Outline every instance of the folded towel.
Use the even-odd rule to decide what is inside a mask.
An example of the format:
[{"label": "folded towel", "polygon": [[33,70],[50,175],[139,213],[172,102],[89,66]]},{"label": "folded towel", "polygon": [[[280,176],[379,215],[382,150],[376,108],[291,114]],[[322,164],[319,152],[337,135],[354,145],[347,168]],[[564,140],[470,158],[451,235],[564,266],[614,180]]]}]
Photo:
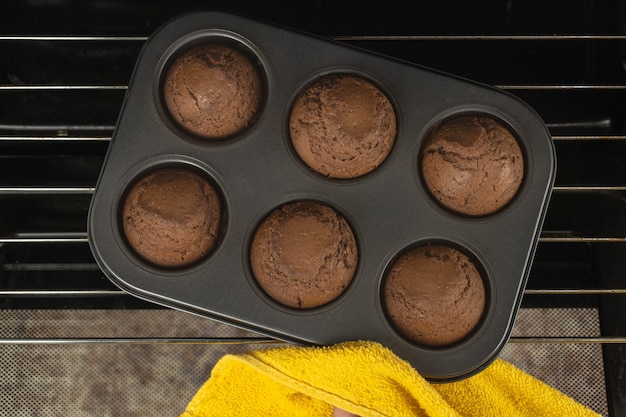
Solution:
[{"label": "folded towel", "polygon": [[295,417],[332,416],[334,406],[363,417],[452,416],[555,416],[582,417],[599,415],[576,401],[503,360],[497,359],[476,375],[452,383],[430,383],[405,361],[377,342],[344,342],[328,347],[285,347],[254,351],[237,355],[226,355],[219,360],[207,381],[196,394],[181,417],[238,416],[286,416]]}]

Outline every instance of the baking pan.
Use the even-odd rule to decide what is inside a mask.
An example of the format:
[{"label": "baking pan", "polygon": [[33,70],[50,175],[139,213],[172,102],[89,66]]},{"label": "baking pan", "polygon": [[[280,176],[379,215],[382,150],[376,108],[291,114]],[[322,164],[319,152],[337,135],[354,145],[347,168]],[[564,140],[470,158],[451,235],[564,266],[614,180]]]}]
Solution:
[{"label": "baking pan", "polygon": [[[286,28],[219,11],[202,11],[182,15],[160,27],[148,40],[140,53],[91,204],[88,222],[89,242],[96,261],[111,281],[124,290],[143,299],[245,328],[296,344],[325,345],[350,340],[371,340],[380,342],[413,365],[423,376],[434,382],[457,380],[474,374],[489,364],[507,341],[524,290],[556,172],[555,150],[544,123],[530,107],[515,97],[496,88]],[[336,300],[315,309],[288,308],[269,297],[257,283],[250,265],[250,245],[255,231],[266,216],[281,205],[302,200],[313,200],[328,205],[344,216],[355,234],[359,257],[355,277]],[[315,173],[301,161],[290,142],[288,120],[295,99],[304,88],[321,77],[333,73],[353,74],[373,82],[390,99],[396,114],[397,132],[392,150],[384,162],[372,172],[354,179],[333,179]],[[490,116],[508,127],[517,139],[524,156],[524,179],[513,201],[493,214],[470,217],[443,208],[429,193],[420,174],[420,152],[426,135],[445,120],[466,114]],[[389,320],[382,293],[386,271],[394,260],[409,247],[440,242],[458,249],[475,262],[482,277],[487,299],[483,316],[471,333],[456,343],[434,347],[416,343],[403,336]],[[218,191],[225,215],[216,247],[208,256],[186,268],[161,268],[143,260],[129,247],[121,226],[121,207],[129,188],[142,176],[156,168],[186,166],[208,178]],[[162,87],[164,72],[180,52],[203,42],[224,43],[241,49],[258,65],[264,88],[262,108],[253,124],[241,133],[219,141],[202,141],[180,129],[165,110]]]}]

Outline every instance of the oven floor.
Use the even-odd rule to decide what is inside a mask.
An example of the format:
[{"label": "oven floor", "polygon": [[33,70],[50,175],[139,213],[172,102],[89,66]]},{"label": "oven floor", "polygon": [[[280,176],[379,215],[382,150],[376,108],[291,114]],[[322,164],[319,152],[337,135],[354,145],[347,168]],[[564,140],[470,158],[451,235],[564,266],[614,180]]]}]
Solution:
[{"label": "oven floor", "polygon": [[[215,362],[224,354],[280,346],[274,343],[217,344],[123,343],[106,341],[107,338],[182,338],[241,338],[262,336],[220,323],[177,311],[176,310],[22,310],[0,311],[0,338],[23,339],[21,343],[0,345],[0,388],[4,394],[0,398],[0,414],[21,417],[47,415],[148,417],[153,416],[178,416],[196,391],[208,377]],[[575,337],[599,335],[598,316],[596,310],[582,309],[521,309],[513,331],[513,339],[501,352],[502,357],[600,413],[607,415],[601,348],[600,344],[552,343],[524,342],[518,338],[558,335]],[[31,343],[32,338],[64,339],[66,343]],[[68,343],[67,339],[93,338],[97,341],[88,343]]]}]

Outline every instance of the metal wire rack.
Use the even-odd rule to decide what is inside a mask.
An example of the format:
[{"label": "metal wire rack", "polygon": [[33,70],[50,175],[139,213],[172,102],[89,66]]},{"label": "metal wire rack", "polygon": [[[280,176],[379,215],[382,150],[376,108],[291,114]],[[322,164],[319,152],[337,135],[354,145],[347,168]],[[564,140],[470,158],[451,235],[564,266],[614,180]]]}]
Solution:
[{"label": "metal wire rack", "polygon": [[[0,177],[0,387],[0,415],[46,415],[31,410],[52,410],[50,415],[149,415],[165,412],[177,415],[206,378],[212,365],[222,354],[272,346],[281,342],[254,333],[140,301],[117,289],[101,274],[89,251],[86,230],[87,209],[136,57],[150,33],[142,35],[0,34]],[[542,34],[530,32],[513,34],[334,34],[336,40],[478,80],[501,88],[527,101],[546,120],[557,150],[558,166],[557,181],[518,320],[502,356],[604,415],[619,416],[626,414],[624,370],[626,359],[626,256],[626,173],[623,162],[626,151],[626,131],[623,118],[626,89],[626,76],[619,64],[626,35],[599,33]],[[306,26],[330,37],[327,28]],[[166,18],[173,12],[168,9],[159,16]],[[594,28],[585,23],[580,30]],[[299,24],[285,17],[285,23]]]}]

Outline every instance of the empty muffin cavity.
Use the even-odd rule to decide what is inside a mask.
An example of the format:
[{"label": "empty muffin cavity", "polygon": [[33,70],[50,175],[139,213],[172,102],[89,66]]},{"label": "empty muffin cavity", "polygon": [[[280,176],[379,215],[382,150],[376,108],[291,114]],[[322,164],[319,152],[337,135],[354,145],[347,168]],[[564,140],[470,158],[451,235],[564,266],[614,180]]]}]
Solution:
[{"label": "empty muffin cavity", "polygon": [[290,138],[296,152],[305,164],[318,173],[331,178],[347,179],[360,177],[376,169],[388,156],[393,146],[396,135],[396,114],[388,97],[370,81],[352,74],[331,74],[322,77],[304,89],[296,99],[290,114],[289,125]]},{"label": "empty muffin cavity", "polygon": [[453,247],[441,244],[428,244],[409,249],[396,258],[387,270],[383,284],[383,302],[389,319],[395,329],[406,338],[417,344],[432,347],[441,347],[456,343],[467,337],[479,324],[486,308],[486,289],[481,274],[472,260],[461,251]]},{"label": "empty muffin cavity", "polygon": [[447,119],[431,131],[424,141],[420,155],[421,174],[424,182],[431,195],[444,207],[456,213],[469,216],[481,216],[493,214],[509,204],[517,194],[525,175],[525,162],[522,150],[516,138],[509,128],[491,116],[483,115],[461,115]]},{"label": "empty muffin cavity", "polygon": [[284,306],[299,309],[308,309],[321,306],[334,300],[341,295],[351,282],[356,272],[358,260],[358,251],[355,237],[350,226],[343,216],[329,206],[315,201],[298,201],[285,204],[271,212],[258,227],[253,237],[250,253],[250,261],[254,278],[267,295]]},{"label": "empty muffin cavity", "polygon": [[140,259],[155,266],[165,268],[180,268],[189,266],[202,260],[214,250],[220,237],[224,210],[219,194],[211,182],[195,170],[185,167],[163,167],[146,173],[132,183],[122,202],[121,213],[121,227],[127,244]]},{"label": "empty muffin cavity", "polygon": [[247,130],[257,119],[261,110],[265,94],[265,85],[260,66],[255,64],[251,53],[242,45],[232,42],[222,42],[215,39],[200,43],[196,43],[184,50],[166,67],[162,82],[162,96],[165,109],[176,126],[184,132],[196,138],[212,141],[230,138]]}]

